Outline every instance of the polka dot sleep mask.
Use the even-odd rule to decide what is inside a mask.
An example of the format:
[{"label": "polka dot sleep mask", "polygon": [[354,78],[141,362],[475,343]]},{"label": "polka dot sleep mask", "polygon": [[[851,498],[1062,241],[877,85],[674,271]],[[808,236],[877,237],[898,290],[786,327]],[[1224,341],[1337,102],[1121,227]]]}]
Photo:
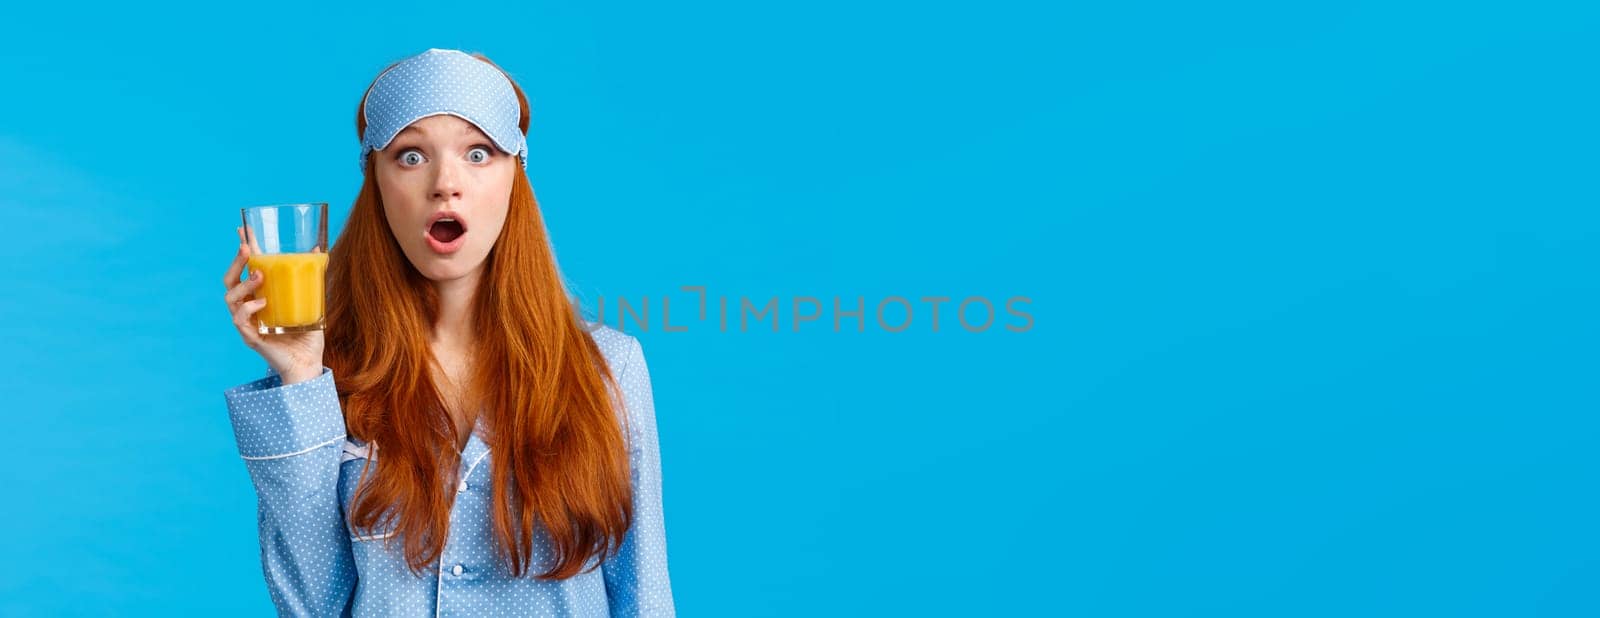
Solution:
[{"label": "polka dot sleep mask", "polygon": [[405,59],[381,74],[367,93],[363,108],[366,125],[361,141],[360,164],[364,174],[370,152],[385,148],[399,132],[418,119],[439,114],[453,115],[473,124],[492,140],[501,151],[518,156],[524,170],[527,166],[525,137],[519,129],[520,105],[510,80],[497,68],[461,51],[435,48]]}]

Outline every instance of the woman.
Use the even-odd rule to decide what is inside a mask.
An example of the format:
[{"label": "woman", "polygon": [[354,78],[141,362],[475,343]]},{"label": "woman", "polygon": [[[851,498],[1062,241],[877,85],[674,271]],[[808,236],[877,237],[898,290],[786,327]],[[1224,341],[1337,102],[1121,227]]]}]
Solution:
[{"label": "woman", "polygon": [[266,301],[250,299],[262,283],[262,272],[239,281],[250,250],[244,240],[224,280],[230,313],[243,341],[267,361],[269,376],[225,391],[239,447],[258,495],[262,568],[280,615],[674,615],[666,557],[658,444],[648,368],[635,338],[585,321],[570,303],[526,175],[527,99],[511,78],[483,56],[433,48],[389,67],[371,84],[356,114],[364,182],[344,229],[329,253],[326,331],[259,336],[252,317]]}]

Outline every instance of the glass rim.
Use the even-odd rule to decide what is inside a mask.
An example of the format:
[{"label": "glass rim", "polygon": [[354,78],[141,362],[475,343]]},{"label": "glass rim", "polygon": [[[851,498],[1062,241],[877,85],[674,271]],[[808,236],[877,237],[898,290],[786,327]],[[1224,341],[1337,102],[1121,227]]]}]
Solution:
[{"label": "glass rim", "polygon": [[240,210],[246,212],[253,210],[272,208],[278,208],[302,206],[320,206],[325,207],[329,204],[326,202],[287,202],[280,203],[257,205],[241,207]]}]

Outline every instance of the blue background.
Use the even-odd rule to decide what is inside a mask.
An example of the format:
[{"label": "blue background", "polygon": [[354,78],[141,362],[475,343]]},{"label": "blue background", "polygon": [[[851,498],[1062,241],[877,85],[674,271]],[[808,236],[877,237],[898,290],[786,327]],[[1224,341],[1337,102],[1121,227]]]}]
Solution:
[{"label": "blue background", "polygon": [[[234,250],[239,206],[305,200],[330,201],[337,233],[360,186],[353,116],[362,90],[387,63],[433,46],[481,51],[512,72],[533,100],[530,174],[568,278],[585,297],[671,298],[682,332],[642,331],[659,412],[674,593],[683,616],[946,615],[1227,616],[1590,616],[1600,614],[1596,483],[1597,129],[1600,14],[1581,3],[1446,2],[969,4],[820,2],[777,6],[746,3],[411,3],[161,7],[42,3],[10,7],[0,23],[0,201],[10,233],[0,246],[6,508],[0,509],[0,614],[271,614],[257,556],[253,493],[232,439],[221,391],[265,371],[229,324],[219,282]],[[911,329],[832,332],[828,321],[745,332],[690,321],[688,284],[734,299],[930,296],[1030,297],[1031,330],[966,332],[943,305],[937,333],[920,301]]]}]

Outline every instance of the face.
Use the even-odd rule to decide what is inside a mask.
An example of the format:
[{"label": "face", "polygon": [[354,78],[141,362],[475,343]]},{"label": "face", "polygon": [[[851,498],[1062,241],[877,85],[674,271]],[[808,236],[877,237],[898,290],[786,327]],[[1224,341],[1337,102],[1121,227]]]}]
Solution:
[{"label": "face", "polygon": [[[455,116],[442,114],[419,119],[400,132],[383,150],[373,152],[375,174],[388,224],[408,260],[428,279],[441,282],[477,275],[501,231],[507,215],[512,184],[518,164],[515,156],[502,152],[475,125]],[[449,223],[432,224],[437,214],[451,210],[459,228]],[[452,239],[458,229],[465,231]]]}]

